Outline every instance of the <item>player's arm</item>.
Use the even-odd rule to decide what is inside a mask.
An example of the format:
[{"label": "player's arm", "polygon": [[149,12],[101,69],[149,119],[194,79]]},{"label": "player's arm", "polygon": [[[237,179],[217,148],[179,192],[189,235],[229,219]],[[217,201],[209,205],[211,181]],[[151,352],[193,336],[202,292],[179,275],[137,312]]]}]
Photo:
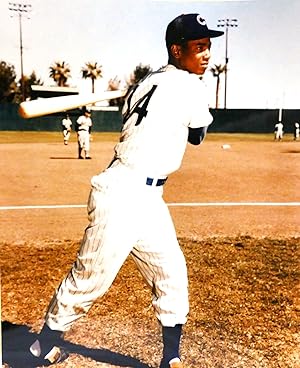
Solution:
[{"label": "player's arm", "polygon": [[204,139],[206,135],[208,126],[204,127],[196,128],[190,128],[189,126],[188,142],[194,145],[199,145]]}]

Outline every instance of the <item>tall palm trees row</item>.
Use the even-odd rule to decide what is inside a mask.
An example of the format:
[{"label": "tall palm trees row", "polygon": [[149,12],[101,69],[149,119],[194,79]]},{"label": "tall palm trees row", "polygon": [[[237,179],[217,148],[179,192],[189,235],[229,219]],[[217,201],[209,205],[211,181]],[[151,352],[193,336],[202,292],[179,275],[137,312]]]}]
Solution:
[{"label": "tall palm trees row", "polygon": [[[71,77],[70,68],[68,64],[64,62],[55,61],[50,67],[49,77],[54,79],[58,86],[67,86],[67,80]],[[86,79],[90,78],[92,82],[92,94],[95,90],[95,80],[102,77],[102,66],[100,66],[95,62],[86,62],[84,67],[81,70],[82,78]],[[218,108],[219,102],[218,104],[220,81],[220,75],[226,71],[226,65],[218,64],[214,64],[210,69],[213,75],[213,76],[217,78],[216,89],[216,96],[215,107]],[[118,89],[119,81],[111,80],[109,87],[112,89]],[[140,70],[137,68],[142,68],[142,65],[140,65],[136,68],[135,73]],[[150,71],[149,66],[143,68],[147,68],[146,72]],[[145,73],[143,70],[143,76]]]},{"label": "tall palm trees row", "polygon": [[[68,86],[67,81],[71,76],[71,72],[70,67],[66,62],[56,61],[50,67],[49,77],[53,79],[57,85],[61,87]],[[97,62],[87,62],[81,70],[82,78],[86,79],[90,78],[92,82],[92,93],[94,93],[95,87],[95,80],[102,77],[102,69],[101,71],[102,66],[99,66]]]}]

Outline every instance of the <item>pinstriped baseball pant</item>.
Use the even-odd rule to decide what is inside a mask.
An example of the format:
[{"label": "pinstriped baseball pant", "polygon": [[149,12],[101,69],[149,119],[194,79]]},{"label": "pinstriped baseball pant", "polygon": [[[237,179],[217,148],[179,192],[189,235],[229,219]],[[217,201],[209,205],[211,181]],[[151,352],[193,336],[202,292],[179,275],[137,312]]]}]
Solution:
[{"label": "pinstriped baseball pant", "polygon": [[75,321],[87,313],[93,302],[108,290],[127,257],[131,255],[136,265],[152,291],[152,303],[157,317],[163,326],[172,326],[185,323],[189,309],[188,300],[188,285],[185,259],[178,243],[173,223],[167,206],[162,197],[162,187],[154,187],[145,185],[145,181],[139,179],[125,170],[114,169],[109,169],[92,179],[92,187],[88,202],[89,225],[86,229],[76,260],[71,269],[56,291],[49,305],[45,318],[45,322],[51,329],[65,331],[69,329]]}]

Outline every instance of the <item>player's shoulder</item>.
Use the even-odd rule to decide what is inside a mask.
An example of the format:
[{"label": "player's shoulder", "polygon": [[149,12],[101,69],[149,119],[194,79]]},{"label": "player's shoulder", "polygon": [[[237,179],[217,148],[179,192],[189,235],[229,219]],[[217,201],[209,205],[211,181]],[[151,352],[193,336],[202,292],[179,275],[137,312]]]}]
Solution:
[{"label": "player's shoulder", "polygon": [[174,75],[176,75],[176,80],[183,85],[185,85],[190,88],[203,88],[204,86],[204,84],[201,78],[197,75],[193,73],[191,73],[187,71],[175,68],[175,72]]},{"label": "player's shoulder", "polygon": [[189,90],[194,89],[199,89],[203,88],[204,84],[196,74],[190,73],[184,70],[176,68],[174,65],[168,64],[162,67],[157,71],[152,73],[150,77],[155,80],[156,80],[160,83],[165,84],[176,87],[177,91],[179,89],[188,88]]}]

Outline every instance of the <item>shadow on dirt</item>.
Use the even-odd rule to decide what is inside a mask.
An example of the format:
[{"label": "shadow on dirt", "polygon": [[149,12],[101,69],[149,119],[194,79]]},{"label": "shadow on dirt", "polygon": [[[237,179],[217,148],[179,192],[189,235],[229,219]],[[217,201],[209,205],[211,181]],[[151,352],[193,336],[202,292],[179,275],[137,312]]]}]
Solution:
[{"label": "shadow on dirt", "polygon": [[53,156],[49,157],[50,159],[57,160],[78,160],[78,158],[76,157],[56,157]]},{"label": "shadow on dirt", "polygon": [[285,150],[287,151],[282,151],[282,153],[297,154],[299,154],[300,152],[300,150]]},{"label": "shadow on dirt", "polygon": [[[34,368],[42,365],[47,366],[39,359],[34,357],[29,351],[30,345],[35,341],[38,336],[38,334],[30,332],[29,326],[23,325],[19,325],[4,321],[2,324],[3,350],[3,364],[6,363],[5,367],[16,368]],[[98,362],[106,363],[122,367],[145,368],[150,368],[149,366],[132,357],[104,349],[93,349],[80,345],[74,344],[68,341],[62,340],[62,345],[69,353],[78,354],[85,357],[90,358]]]}]

